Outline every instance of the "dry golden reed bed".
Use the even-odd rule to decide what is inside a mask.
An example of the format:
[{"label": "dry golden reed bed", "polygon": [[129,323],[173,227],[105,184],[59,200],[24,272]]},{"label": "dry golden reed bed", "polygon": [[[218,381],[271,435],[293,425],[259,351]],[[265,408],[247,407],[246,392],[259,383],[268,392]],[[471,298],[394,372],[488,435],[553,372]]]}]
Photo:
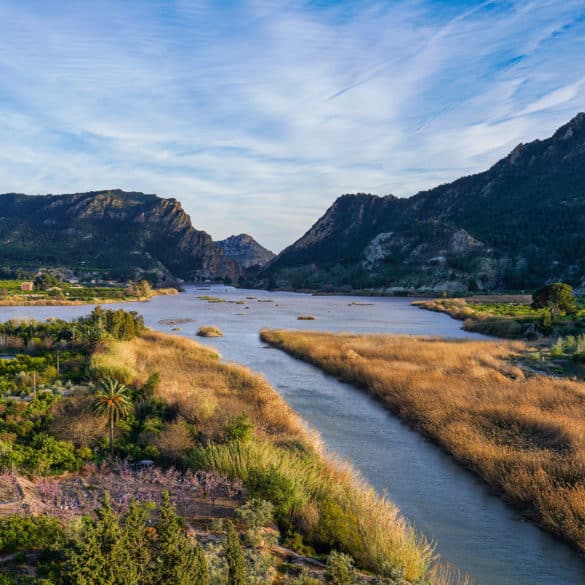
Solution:
[{"label": "dry golden reed bed", "polygon": [[[297,495],[293,510],[293,520],[310,542],[314,535],[329,531],[335,547],[352,555],[360,567],[379,572],[391,567],[401,568],[409,581],[426,578],[434,585],[466,585],[469,580],[436,563],[434,548],[402,518],[397,508],[384,497],[380,497],[349,465],[331,460],[323,453],[318,437],[308,432],[303,422],[264,378],[239,365],[222,362],[218,353],[186,338],[150,331],[132,341],[113,343],[92,357],[92,367],[132,383],[142,384],[154,373],[161,375],[157,395],[184,419],[210,440],[208,446],[186,445],[205,466],[245,480],[252,469],[274,468],[293,483]],[[229,421],[244,412],[254,425],[253,440],[242,444],[213,442],[213,436],[220,436]],[[177,436],[168,438],[176,442]]]},{"label": "dry golden reed bed", "polygon": [[394,412],[424,432],[544,526],[585,552],[585,384],[541,376],[527,377],[522,370],[504,359],[511,354],[523,350],[525,346],[520,342],[494,341],[452,341],[433,338],[378,335],[361,335],[265,330],[261,334],[263,340],[299,358],[312,362],[331,374],[367,390],[384,401]]}]

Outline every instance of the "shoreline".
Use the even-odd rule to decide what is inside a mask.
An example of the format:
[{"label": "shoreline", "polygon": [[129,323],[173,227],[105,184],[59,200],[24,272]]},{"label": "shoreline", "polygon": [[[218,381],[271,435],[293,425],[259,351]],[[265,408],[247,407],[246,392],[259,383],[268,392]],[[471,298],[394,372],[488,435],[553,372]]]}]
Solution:
[{"label": "shoreline", "polygon": [[17,300],[13,298],[9,299],[0,299],[0,307],[15,307],[38,306],[75,306],[101,304],[109,304],[133,302],[149,302],[153,297],[160,296],[172,296],[180,294],[178,290],[173,288],[166,288],[164,289],[154,289],[151,295],[147,297],[132,297],[116,299],[112,298],[74,299],[76,300],[58,299],[47,298],[41,299],[37,299]]}]

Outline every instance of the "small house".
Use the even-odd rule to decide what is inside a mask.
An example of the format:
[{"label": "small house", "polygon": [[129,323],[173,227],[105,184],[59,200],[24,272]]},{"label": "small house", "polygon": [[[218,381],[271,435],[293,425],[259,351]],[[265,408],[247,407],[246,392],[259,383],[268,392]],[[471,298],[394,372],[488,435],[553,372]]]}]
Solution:
[{"label": "small house", "polygon": [[20,290],[30,292],[34,290],[34,283],[29,281],[27,282],[22,282],[20,286]]}]

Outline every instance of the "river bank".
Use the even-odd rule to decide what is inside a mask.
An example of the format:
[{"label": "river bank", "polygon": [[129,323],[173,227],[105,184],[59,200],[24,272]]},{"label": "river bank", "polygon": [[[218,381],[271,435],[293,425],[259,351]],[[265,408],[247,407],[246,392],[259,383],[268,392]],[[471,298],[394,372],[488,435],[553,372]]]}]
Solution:
[{"label": "river bank", "polygon": [[449,342],[436,339],[275,331],[262,331],[262,339],[298,358],[309,361],[327,372],[368,391],[381,400],[396,414],[430,437],[465,466],[474,471],[509,501],[542,526],[564,539],[581,552],[585,552],[585,469],[579,462],[585,459],[584,427],[581,414],[585,404],[585,387],[578,383],[539,376],[529,376],[507,359],[509,355],[526,350],[522,343],[496,342]]}]

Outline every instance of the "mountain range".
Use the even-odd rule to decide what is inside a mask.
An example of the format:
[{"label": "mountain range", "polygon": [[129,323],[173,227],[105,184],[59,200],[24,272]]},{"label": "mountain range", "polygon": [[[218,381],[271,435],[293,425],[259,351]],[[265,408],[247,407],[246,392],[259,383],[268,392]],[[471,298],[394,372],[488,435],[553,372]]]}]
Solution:
[{"label": "mountain range", "polygon": [[530,288],[552,280],[563,280],[582,287],[585,276],[585,114],[581,113],[549,138],[519,145],[506,157],[484,172],[466,177],[407,198],[358,194],[342,195],[305,234],[268,263],[261,273],[258,285],[310,289],[370,288],[400,291],[455,291]]},{"label": "mountain range", "polygon": [[5,267],[31,269],[42,267],[60,267],[70,269],[77,273],[91,273],[114,279],[136,278],[145,276],[157,281],[220,279],[235,282],[244,274],[244,267],[214,242],[209,234],[193,227],[189,216],[176,199],[166,199],[153,195],[116,189],[61,195],[27,195],[11,193],[0,195],[0,261]]},{"label": "mountain range", "polygon": [[194,280],[218,280],[264,287],[321,290],[375,289],[391,292],[418,291],[449,292],[532,288],[549,281],[562,280],[583,288],[585,283],[585,116],[582,112],[548,138],[518,145],[511,153],[486,171],[404,198],[359,193],[343,195],[336,200],[322,217],[299,239],[276,256],[245,233],[215,243],[208,233],[193,227],[191,219],[176,199],[118,189],[59,195],[29,195],[10,193],[0,195],[0,269],[55,267],[115,279],[148,277],[155,281]]}]

